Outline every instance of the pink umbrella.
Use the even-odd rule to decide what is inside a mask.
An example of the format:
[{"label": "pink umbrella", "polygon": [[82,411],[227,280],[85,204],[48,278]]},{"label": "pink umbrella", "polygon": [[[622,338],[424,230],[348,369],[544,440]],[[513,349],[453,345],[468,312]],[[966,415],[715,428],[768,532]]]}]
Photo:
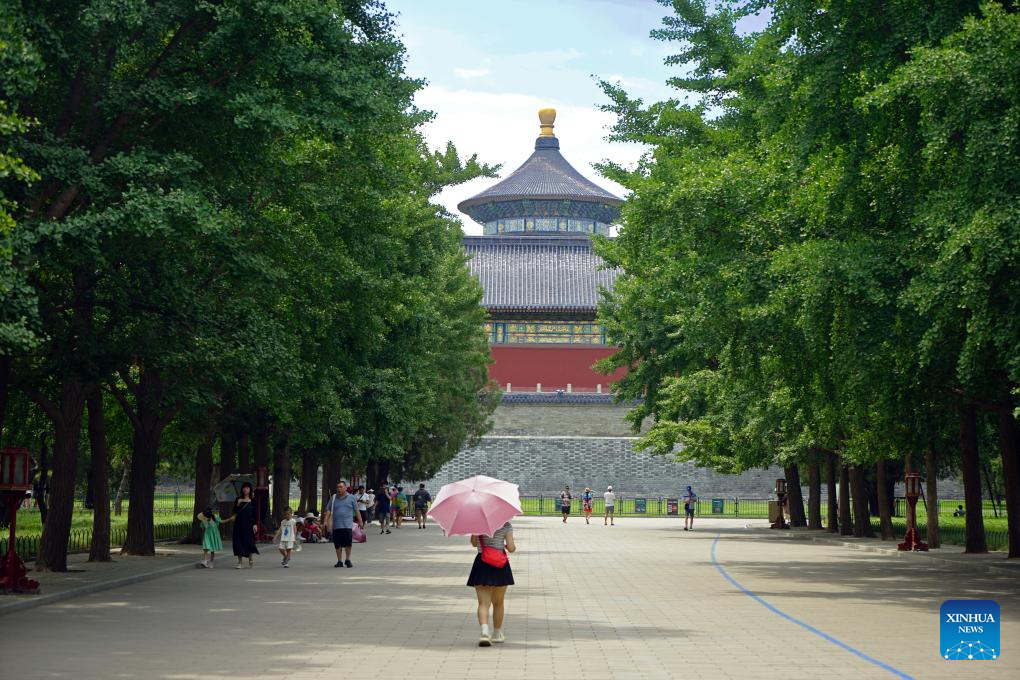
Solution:
[{"label": "pink umbrella", "polygon": [[483,535],[490,536],[512,518],[521,513],[518,485],[483,475],[479,475],[442,486],[428,514],[437,521],[448,535]]}]

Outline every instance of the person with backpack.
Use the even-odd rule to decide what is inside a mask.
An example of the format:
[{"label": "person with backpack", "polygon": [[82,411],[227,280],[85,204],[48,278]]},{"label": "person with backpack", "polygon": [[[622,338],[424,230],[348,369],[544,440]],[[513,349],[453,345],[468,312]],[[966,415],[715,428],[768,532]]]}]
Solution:
[{"label": "person with backpack", "polygon": [[323,524],[332,529],[333,543],[336,551],[337,561],[333,567],[337,568],[342,567],[352,568],[352,563],[350,559],[353,540],[353,528],[355,523],[364,531],[364,524],[354,495],[350,494],[345,480],[341,480],[337,485],[337,492],[331,498],[326,507],[323,518]]},{"label": "person with backpack", "polygon": [[683,497],[685,516],[685,520],[684,531],[693,530],[693,524],[695,511],[697,500],[697,496],[692,490],[692,488],[689,484]]},{"label": "person with backpack", "polygon": [[413,499],[415,511],[415,516],[419,529],[426,529],[426,514],[429,504],[433,500],[430,494],[425,488],[425,484],[420,482],[419,489],[413,494]]}]

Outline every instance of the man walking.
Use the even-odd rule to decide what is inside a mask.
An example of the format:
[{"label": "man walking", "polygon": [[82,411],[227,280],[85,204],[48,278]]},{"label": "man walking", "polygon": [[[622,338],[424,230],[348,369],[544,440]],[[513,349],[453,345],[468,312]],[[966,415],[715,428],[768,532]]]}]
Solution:
[{"label": "man walking", "polygon": [[609,485],[604,495],[605,516],[604,521],[604,525],[615,526],[615,494],[612,485]]},{"label": "man walking", "polygon": [[[357,502],[353,495],[348,493],[348,488],[345,480],[341,480],[337,485],[337,491],[331,498],[324,513],[323,522],[325,526],[331,527],[334,547],[336,551],[337,561],[334,567],[338,568],[344,566],[349,568],[353,566],[350,559],[353,540],[353,527],[355,522],[364,530],[364,524],[363,519],[358,509]],[[346,558],[341,555],[345,550]]]},{"label": "man walking", "polygon": [[685,514],[685,522],[684,531],[693,530],[693,525],[695,510],[697,500],[697,496],[692,490],[692,488],[689,484],[683,497]]},{"label": "man walking", "polygon": [[572,500],[572,496],[570,492],[569,486],[565,486],[564,490],[560,495],[561,509],[563,517],[563,523],[566,523],[570,513]]},{"label": "man walking", "polygon": [[425,488],[425,484],[420,482],[419,489],[413,494],[413,499],[415,510],[415,516],[419,529],[426,529],[426,514],[429,503],[433,500],[430,494]]},{"label": "man walking", "polygon": [[387,534],[391,533],[389,528],[391,505],[391,497],[389,487],[383,486],[379,493],[375,497],[375,515],[380,524],[380,534],[386,533]]}]

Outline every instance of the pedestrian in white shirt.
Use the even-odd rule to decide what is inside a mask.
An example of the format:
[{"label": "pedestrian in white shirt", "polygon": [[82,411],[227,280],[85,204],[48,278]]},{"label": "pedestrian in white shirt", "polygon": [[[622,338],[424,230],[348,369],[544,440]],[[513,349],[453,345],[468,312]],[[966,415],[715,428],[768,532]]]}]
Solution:
[{"label": "pedestrian in white shirt", "polygon": [[604,494],[605,514],[605,518],[604,525],[615,526],[615,499],[616,497],[612,487],[610,484]]}]

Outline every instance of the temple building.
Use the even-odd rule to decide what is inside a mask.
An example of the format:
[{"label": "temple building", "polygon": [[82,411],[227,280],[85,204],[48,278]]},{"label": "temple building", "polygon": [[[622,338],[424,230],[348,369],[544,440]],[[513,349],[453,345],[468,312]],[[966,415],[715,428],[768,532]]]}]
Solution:
[{"label": "temple building", "polygon": [[567,484],[577,493],[589,485],[600,495],[610,483],[621,497],[678,497],[688,483],[706,498],[718,494],[726,497],[765,498],[771,493],[776,471],[757,471],[736,475],[721,475],[694,465],[634,451],[636,436],[626,419],[628,404],[614,403],[609,384],[623,376],[623,369],[608,377],[595,372],[591,364],[615,352],[597,321],[596,311],[601,289],[611,289],[620,271],[606,267],[592,249],[592,235],[610,236],[623,201],[581,175],[560,153],[559,140],[553,135],[554,110],[539,111],[541,130],[532,155],[506,178],[457,206],[483,227],[483,235],[463,238],[471,269],[484,288],[483,304],[490,315],[486,324],[493,360],[489,373],[504,392],[493,416],[491,430],[444,465],[427,483],[434,493],[444,484],[480,473],[516,482],[525,496],[554,496]]},{"label": "temple building", "polygon": [[592,364],[614,352],[595,316],[601,288],[611,289],[618,272],[607,268],[592,248],[591,235],[610,236],[610,228],[618,219],[622,200],[584,177],[563,157],[553,130],[556,113],[554,109],[539,110],[540,132],[532,155],[506,178],[457,206],[483,227],[483,236],[465,236],[464,247],[470,257],[470,267],[485,289],[482,303],[490,313],[486,328],[492,350],[491,376],[506,393],[607,393],[609,383],[622,375],[604,376],[593,371]]}]

